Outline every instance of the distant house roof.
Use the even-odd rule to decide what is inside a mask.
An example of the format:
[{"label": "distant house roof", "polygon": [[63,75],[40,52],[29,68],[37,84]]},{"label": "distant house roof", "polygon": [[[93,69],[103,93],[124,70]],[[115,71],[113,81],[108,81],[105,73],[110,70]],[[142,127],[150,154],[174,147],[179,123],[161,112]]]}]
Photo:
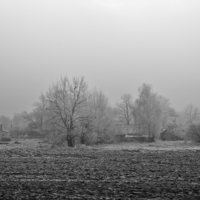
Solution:
[{"label": "distant house roof", "polygon": [[0,132],[9,133],[10,133],[10,131],[4,130],[3,131],[3,126],[4,125],[0,124]]},{"label": "distant house roof", "polygon": [[0,132],[9,133],[10,133],[10,131],[2,130],[0,130]]},{"label": "distant house roof", "polygon": [[3,138],[9,138],[10,136],[10,132],[9,131],[1,130],[0,131],[0,140]]}]

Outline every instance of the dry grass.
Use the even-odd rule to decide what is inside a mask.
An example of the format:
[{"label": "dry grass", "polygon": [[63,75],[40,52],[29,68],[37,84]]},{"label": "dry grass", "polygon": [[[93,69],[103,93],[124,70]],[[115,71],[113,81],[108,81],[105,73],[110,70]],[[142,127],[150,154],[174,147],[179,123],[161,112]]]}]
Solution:
[{"label": "dry grass", "polygon": [[174,150],[172,151],[181,150],[200,150],[200,145],[189,142],[185,143],[184,141],[157,141],[153,143],[123,143],[115,144],[103,145],[96,147],[103,150],[167,150]]},{"label": "dry grass", "polygon": [[[135,142],[131,143],[126,143],[108,144],[93,146],[78,145],[77,144],[76,149],[83,149],[81,148],[87,149],[106,150],[166,150],[164,151],[173,150],[173,151],[180,150],[200,150],[200,145],[193,143],[189,141],[186,143],[183,141],[155,141],[157,142],[149,143],[139,143]],[[18,148],[35,149],[49,147],[50,145],[46,143],[43,143],[41,140],[37,139],[19,139],[17,144],[15,139],[7,144],[1,144],[0,146],[0,150],[3,149],[8,149]]]},{"label": "dry grass", "polygon": [[30,149],[39,148],[42,146],[48,145],[46,144],[41,143],[42,141],[38,139],[16,139],[18,140],[13,140],[7,144],[1,144],[0,146],[0,150],[2,149],[6,149],[21,148],[26,148]]}]

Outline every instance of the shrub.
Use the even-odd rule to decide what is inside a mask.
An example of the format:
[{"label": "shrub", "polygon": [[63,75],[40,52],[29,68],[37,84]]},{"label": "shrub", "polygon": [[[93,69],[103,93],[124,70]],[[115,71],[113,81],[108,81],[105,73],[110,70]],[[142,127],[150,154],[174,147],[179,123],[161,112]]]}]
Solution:
[{"label": "shrub", "polygon": [[183,140],[184,138],[184,136],[183,136],[181,128],[179,127],[175,124],[168,124],[166,129],[160,133],[160,139],[163,141],[174,141]]},{"label": "shrub", "polygon": [[148,137],[147,140],[147,142],[155,142],[155,141],[154,137]]},{"label": "shrub", "polygon": [[15,141],[14,144],[21,144],[21,142],[17,141]]},{"label": "shrub", "polygon": [[189,138],[190,139],[195,142],[196,142],[200,143],[200,124],[195,125],[193,124],[191,125],[190,126],[188,130],[187,135]]},{"label": "shrub", "polygon": [[118,142],[124,142],[126,138],[125,139],[125,135],[120,134],[116,134],[118,135],[115,135],[115,141]]},{"label": "shrub", "polygon": [[126,137],[126,135],[116,135],[115,140],[117,142],[138,142],[142,143],[149,142],[155,142],[154,137],[149,137],[144,135],[138,136],[132,136]]},{"label": "shrub", "polygon": [[86,135],[85,144],[88,145],[93,145],[97,143],[97,139],[98,137],[97,133],[94,132]]},{"label": "shrub", "polygon": [[178,136],[177,133],[166,131],[168,132],[161,133],[160,137],[162,141],[176,141],[183,140],[183,136],[182,138],[179,134]]}]

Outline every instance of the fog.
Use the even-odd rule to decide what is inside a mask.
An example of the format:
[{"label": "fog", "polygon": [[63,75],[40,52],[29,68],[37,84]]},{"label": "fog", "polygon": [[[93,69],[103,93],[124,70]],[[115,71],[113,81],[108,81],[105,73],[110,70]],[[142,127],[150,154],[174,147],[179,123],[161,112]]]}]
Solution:
[{"label": "fog", "polygon": [[169,0],[165,1],[155,0],[68,0],[36,0],[32,1],[22,0],[0,0],[0,7],[0,115],[6,115],[11,116],[14,112],[30,111],[41,92],[45,92],[53,82],[66,75],[70,78],[74,76],[84,76],[90,88],[96,88],[103,91],[113,105],[120,101],[120,97],[125,93],[130,93],[136,99],[138,87],[145,83],[151,84],[154,90],[169,99],[173,108],[183,110],[186,105],[190,103],[200,106],[199,100],[200,96],[199,90],[200,82],[199,76],[200,72],[200,0]]}]

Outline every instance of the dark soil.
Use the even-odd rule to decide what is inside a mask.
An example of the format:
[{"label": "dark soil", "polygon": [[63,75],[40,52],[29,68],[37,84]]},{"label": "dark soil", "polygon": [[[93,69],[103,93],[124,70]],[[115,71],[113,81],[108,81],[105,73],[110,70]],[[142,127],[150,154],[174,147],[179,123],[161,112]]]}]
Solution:
[{"label": "dark soil", "polygon": [[82,149],[75,150],[71,149],[63,150],[34,150],[13,149],[11,150],[0,150],[0,198],[5,200],[10,199],[79,199],[155,199],[200,199],[200,151],[193,151],[189,150],[181,151],[143,151],[137,150],[105,151]]}]

